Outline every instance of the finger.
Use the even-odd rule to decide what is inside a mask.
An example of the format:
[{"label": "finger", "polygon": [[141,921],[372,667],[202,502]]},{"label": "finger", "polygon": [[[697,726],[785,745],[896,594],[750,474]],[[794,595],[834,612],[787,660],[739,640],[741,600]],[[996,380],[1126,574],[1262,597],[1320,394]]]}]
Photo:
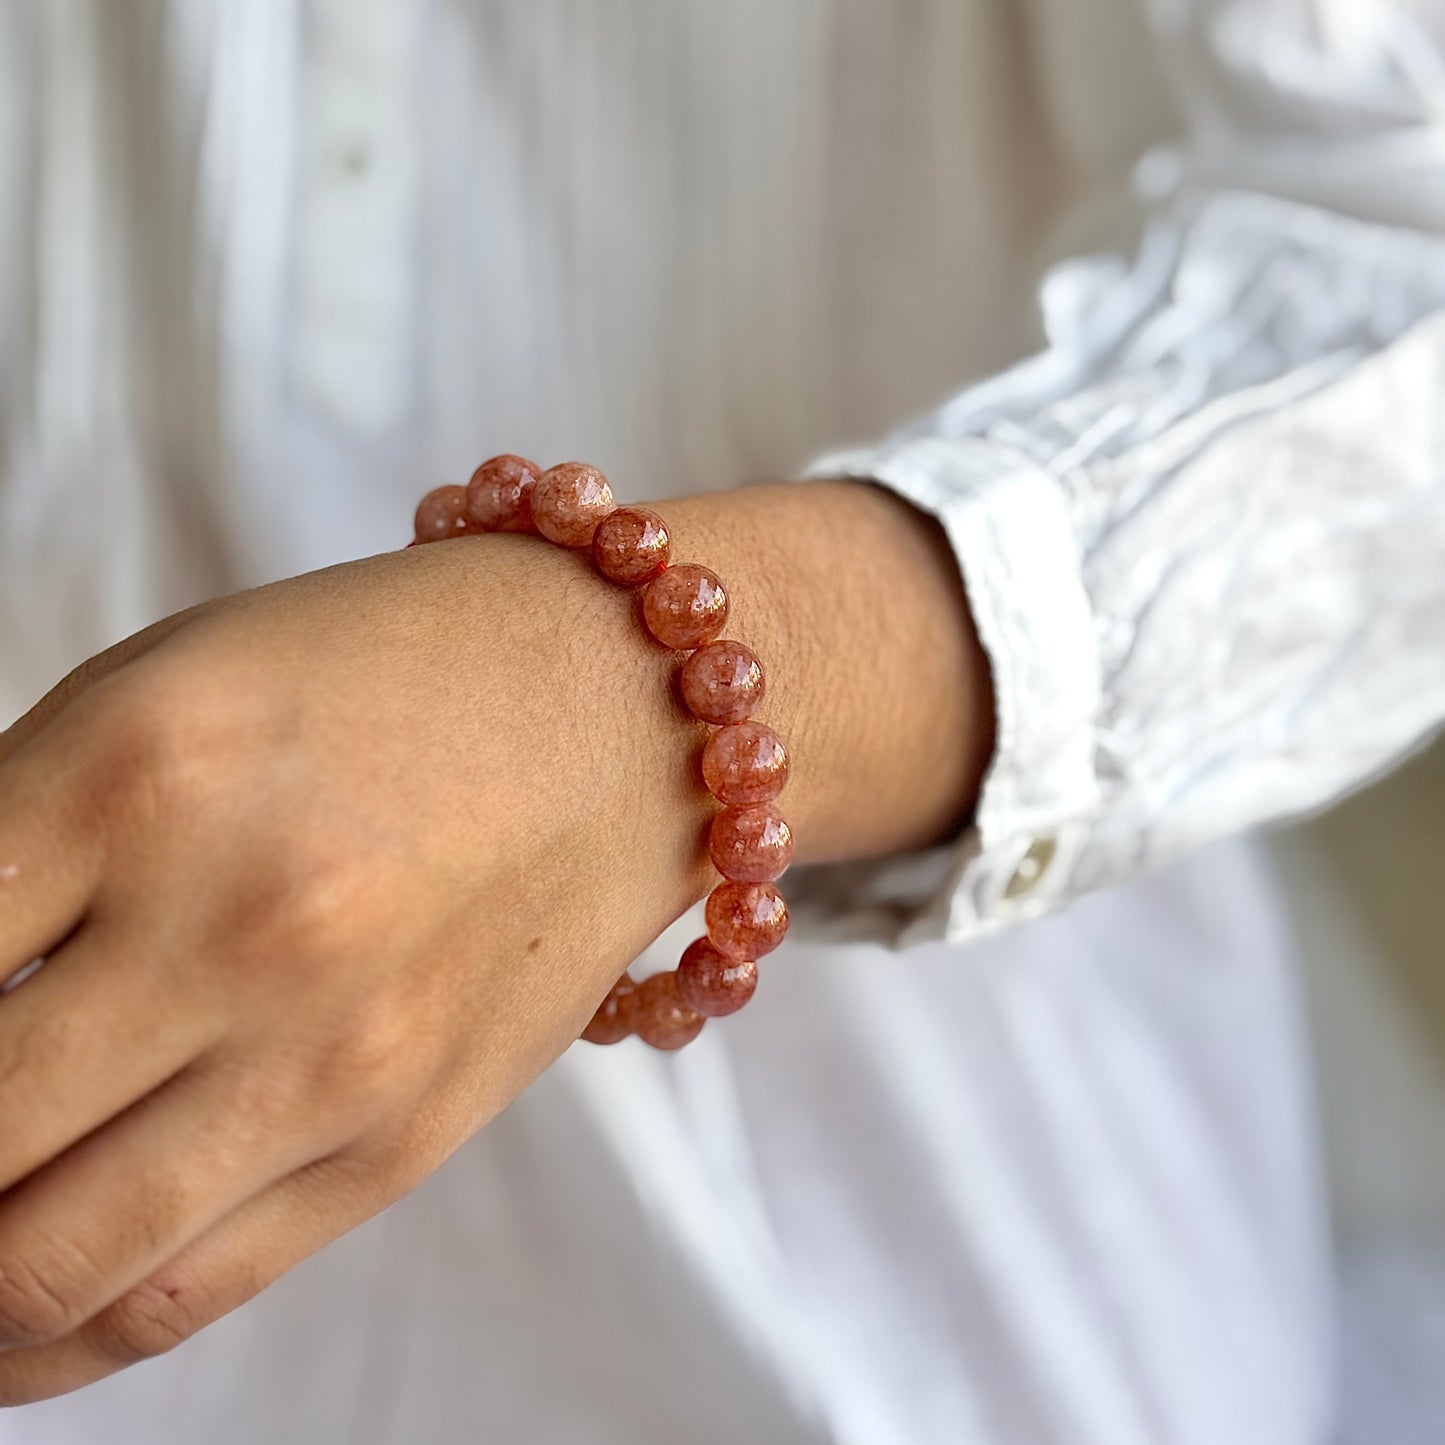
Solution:
[{"label": "finger", "polygon": [[0,983],[59,944],[77,926],[97,886],[102,866],[102,851],[97,831],[86,815],[84,789],[78,784],[83,766],[78,740],[53,729],[36,736],[0,767]]},{"label": "finger", "polygon": [[207,602],[161,620],[89,659],[74,669],[25,714],[0,734],[0,766],[75,699],[96,683],[159,644],[182,626],[210,609],[215,604]]},{"label": "finger", "polygon": [[340,1154],[303,1167],[246,1202],[106,1309],[62,1340],[0,1353],[0,1405],[25,1404],[71,1391],[140,1361],[168,1351],[255,1296],[302,1260],[389,1205],[404,1190],[385,1186]]},{"label": "finger", "polygon": [[91,832],[76,814],[84,808],[80,793],[69,789],[75,757],[70,738],[52,738],[50,748],[32,747],[23,767],[19,762],[29,746],[40,742],[47,727],[92,687],[148,651],[215,605],[209,602],[167,617],[79,665],[0,736],[0,984],[33,962],[67,934],[78,918],[99,871],[99,851]]},{"label": "finger", "polygon": [[102,1310],[241,1204],[337,1144],[290,1105],[297,1086],[212,1059],[178,1076],[0,1199],[0,1347],[12,1347],[62,1338]]},{"label": "finger", "polygon": [[162,961],[163,946],[143,946],[124,936],[118,926],[87,926],[34,975],[0,999],[0,1191],[12,1185],[176,1074],[222,1037],[224,1025],[220,1007],[197,988],[183,989]]}]

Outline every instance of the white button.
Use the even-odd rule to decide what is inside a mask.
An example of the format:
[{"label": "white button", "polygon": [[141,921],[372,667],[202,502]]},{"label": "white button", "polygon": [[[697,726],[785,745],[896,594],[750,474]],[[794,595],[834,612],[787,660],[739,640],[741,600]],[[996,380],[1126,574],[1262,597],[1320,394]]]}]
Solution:
[{"label": "white button", "polygon": [[417,383],[414,350],[419,313],[417,217],[421,182],[419,128],[413,93],[423,7],[394,6],[386,0],[315,0],[307,9],[309,44],[296,188],[297,198],[291,284],[293,375],[304,403],[356,435],[370,435],[396,426],[412,404]]},{"label": "white button", "polygon": [[1044,875],[1055,857],[1058,845],[1054,837],[1046,835],[1034,840],[1019,863],[1003,894],[1004,899],[1016,899],[1029,893]]}]

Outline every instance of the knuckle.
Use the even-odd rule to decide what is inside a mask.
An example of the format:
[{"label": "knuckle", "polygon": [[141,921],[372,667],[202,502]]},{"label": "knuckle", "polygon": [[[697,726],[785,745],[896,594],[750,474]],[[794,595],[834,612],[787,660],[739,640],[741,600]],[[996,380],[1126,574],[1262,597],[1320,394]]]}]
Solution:
[{"label": "knuckle", "polygon": [[49,1252],[52,1258],[37,1260],[35,1250],[12,1251],[0,1257],[0,1343],[10,1346],[42,1343],[68,1334],[89,1315],[98,1275],[74,1246],[53,1246]]},{"label": "knuckle", "polygon": [[412,1034],[410,1014],[398,999],[394,1005],[385,995],[361,1004],[354,1004],[333,1018],[332,1026],[314,1052],[304,1085],[306,1097],[325,1102],[328,1111],[337,1122],[361,1127],[410,1104],[419,1071],[418,1051]]},{"label": "knuckle", "polygon": [[214,763],[218,742],[214,728],[208,725],[194,699],[174,683],[152,684],[145,686],[131,685],[117,691],[109,701],[103,741],[89,778],[90,799],[98,812],[132,827],[172,820],[193,811],[213,784]]},{"label": "knuckle", "polygon": [[267,1066],[237,1067],[224,1084],[225,1105],[230,1123],[225,1148],[244,1152],[262,1145],[282,1130],[300,1134],[320,1147],[330,1147],[413,1103],[421,1077],[415,1045],[410,1046],[404,1024],[396,1019],[373,1025],[371,1007],[350,1005],[316,1011],[301,1025],[273,1036]]},{"label": "knuckle", "polygon": [[374,957],[396,937],[395,905],[377,896],[376,873],[357,852],[354,841],[337,836],[334,827],[290,814],[260,850],[252,849],[221,882],[219,899],[205,922],[205,946],[209,955],[224,962],[227,973],[260,989],[272,998],[308,1004],[333,991],[338,979],[352,975],[358,957]]},{"label": "knuckle", "polygon": [[375,869],[358,852],[354,840],[339,835],[335,827],[299,819],[276,844],[265,868],[239,903],[239,923],[253,946],[254,964],[306,988],[317,969],[327,972],[338,958],[352,960],[360,950],[371,954],[390,934],[385,899],[378,897]]},{"label": "knuckle", "polygon": [[343,845],[315,836],[293,837],[284,847],[279,862],[284,878],[269,912],[270,931],[288,955],[304,958],[328,957],[349,946],[362,930],[360,922],[364,905],[360,878]]},{"label": "knuckle", "polygon": [[131,1290],[100,1313],[85,1330],[89,1341],[107,1360],[123,1365],[131,1364],[166,1353],[198,1332],[205,1320],[195,1303],[188,1301],[179,1289],[169,1289],[148,1280]]},{"label": "knuckle", "polygon": [[383,997],[351,1010],[323,1059],[325,1081],[333,1091],[344,1097],[366,1100],[389,1095],[406,1071],[411,1056],[409,1019],[403,1009]]}]

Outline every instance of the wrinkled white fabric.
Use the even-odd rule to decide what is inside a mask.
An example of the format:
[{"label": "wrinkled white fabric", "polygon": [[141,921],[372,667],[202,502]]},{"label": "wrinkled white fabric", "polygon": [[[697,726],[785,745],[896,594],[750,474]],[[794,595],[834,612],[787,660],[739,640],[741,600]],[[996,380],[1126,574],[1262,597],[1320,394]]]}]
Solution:
[{"label": "wrinkled white fabric", "polygon": [[[1140,258],[1128,272],[1097,259],[1057,270],[1043,291],[1051,351],[957,398],[923,426],[884,448],[825,458],[815,469],[881,479],[941,518],[958,552],[977,624],[992,661],[998,704],[998,745],[975,824],[936,904],[908,922],[905,938],[938,929],[957,939],[1045,912],[1082,891],[1124,881],[1218,836],[1317,807],[1381,770],[1445,719],[1445,241],[1384,229],[1253,195],[1184,198],[1146,234]],[[1008,895],[1021,860],[1045,839],[1054,856],[1032,888]]]},{"label": "wrinkled white fabric", "polygon": [[[973,832],[957,850],[813,880],[814,938],[784,945],[756,1006],[675,1058],[578,1048],[419,1191],[172,1356],[0,1422],[4,1445],[129,1442],[838,1441],[854,1445],[1294,1445],[1326,1439],[1332,1404],[1330,1287],[1284,920],[1256,851],[1234,844],[963,950],[956,940],[1028,918],[1251,822],[1324,802],[1439,719],[1440,366],[1442,74],[1438,7],[1385,0],[998,0],[815,4],[432,0],[0,0],[0,710],[18,712],[71,661],[196,597],[398,543],[417,492],[495,450],[595,458],[635,497],[794,473],[825,448],[886,433],[972,376],[992,376],[895,440],[821,463],[878,477],[943,517],[1000,684],[1001,744]],[[1031,293],[1052,223],[1076,203],[1090,252],[1044,286],[1042,357]],[[818,942],[828,928],[866,938],[932,939],[900,955]]]},{"label": "wrinkled white fabric", "polygon": [[[956,547],[998,691],[999,746],[976,821],[932,906],[907,921],[904,938],[940,929],[956,939],[1047,911],[1078,892],[1131,878],[1214,837],[1318,807],[1382,769],[1445,719],[1445,7],[1429,4],[1154,0],[1152,10],[1187,122],[1184,139],[1152,149],[1135,170],[1134,200],[1147,209],[1135,256],[1105,252],[1054,269],[1039,294],[1048,348],[1033,360],[968,390],[885,447],[825,457],[814,470],[877,477],[941,518]],[[1010,897],[1018,865],[1045,838],[1052,860],[1030,889]]]}]

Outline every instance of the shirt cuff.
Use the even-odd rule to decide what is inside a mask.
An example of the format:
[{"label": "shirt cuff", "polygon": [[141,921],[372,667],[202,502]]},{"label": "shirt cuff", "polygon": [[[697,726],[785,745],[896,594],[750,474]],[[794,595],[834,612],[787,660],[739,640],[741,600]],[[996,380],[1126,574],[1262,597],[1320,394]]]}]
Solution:
[{"label": "shirt cuff", "polygon": [[[971,827],[912,877],[897,861],[874,869],[868,886],[848,890],[874,918],[891,920],[886,930],[898,945],[942,938],[956,941],[992,932],[1049,911],[1071,892],[1070,878],[1100,807],[1093,743],[1100,709],[1101,674],[1096,632],[1082,573],[1081,548],[1060,484],[1027,457],[991,440],[920,438],[824,456],[807,469],[808,477],[847,477],[882,484],[940,522],[954,550],[977,631],[991,664],[997,709],[996,744]],[[918,872],[934,880],[931,895],[917,898]],[[854,931],[865,936],[881,930],[865,926]]]}]

